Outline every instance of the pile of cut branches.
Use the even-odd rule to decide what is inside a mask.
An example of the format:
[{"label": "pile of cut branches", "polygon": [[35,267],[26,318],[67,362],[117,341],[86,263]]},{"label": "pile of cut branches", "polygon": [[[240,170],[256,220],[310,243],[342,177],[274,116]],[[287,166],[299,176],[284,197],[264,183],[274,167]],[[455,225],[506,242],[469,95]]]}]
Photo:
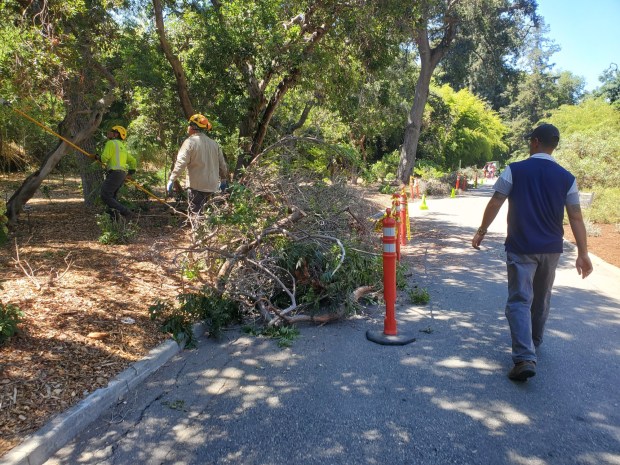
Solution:
[{"label": "pile of cut branches", "polygon": [[[198,319],[217,324],[215,331],[225,322],[221,318],[223,306],[231,310],[230,302],[234,302],[234,315],[259,317],[268,326],[279,326],[305,321],[322,323],[341,318],[355,309],[361,297],[381,289],[381,258],[378,252],[379,241],[370,218],[375,211],[367,200],[361,199],[359,191],[345,182],[320,180],[311,172],[298,169],[285,174],[279,164],[265,162],[251,166],[240,183],[232,184],[226,192],[213,198],[209,203],[205,217],[191,225],[191,246],[177,251],[175,261],[186,280],[187,292],[175,303],[159,303],[153,314],[162,317],[167,314],[168,322],[183,312],[186,325],[192,320]],[[203,296],[204,305],[187,307],[187,293]],[[220,298],[221,306],[213,302]],[[162,313],[163,306],[169,310]]]}]

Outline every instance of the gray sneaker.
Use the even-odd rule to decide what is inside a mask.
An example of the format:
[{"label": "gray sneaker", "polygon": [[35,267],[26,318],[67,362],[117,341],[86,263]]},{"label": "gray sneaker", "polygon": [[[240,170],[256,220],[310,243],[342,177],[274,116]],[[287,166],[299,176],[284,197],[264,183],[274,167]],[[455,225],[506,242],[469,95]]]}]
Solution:
[{"label": "gray sneaker", "polygon": [[536,375],[536,363],[533,361],[522,361],[515,364],[508,374],[508,376],[511,380],[518,381],[526,381],[527,379]]}]

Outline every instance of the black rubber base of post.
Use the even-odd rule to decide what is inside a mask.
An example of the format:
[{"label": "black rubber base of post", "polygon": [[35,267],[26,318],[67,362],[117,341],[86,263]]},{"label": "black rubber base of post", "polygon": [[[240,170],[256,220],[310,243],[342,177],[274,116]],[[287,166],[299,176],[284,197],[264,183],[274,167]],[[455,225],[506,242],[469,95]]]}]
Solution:
[{"label": "black rubber base of post", "polygon": [[405,345],[410,343],[416,341],[416,338],[409,335],[404,334],[392,335],[385,335],[383,331],[379,331],[367,330],[366,335],[367,339],[378,344],[385,345]]}]

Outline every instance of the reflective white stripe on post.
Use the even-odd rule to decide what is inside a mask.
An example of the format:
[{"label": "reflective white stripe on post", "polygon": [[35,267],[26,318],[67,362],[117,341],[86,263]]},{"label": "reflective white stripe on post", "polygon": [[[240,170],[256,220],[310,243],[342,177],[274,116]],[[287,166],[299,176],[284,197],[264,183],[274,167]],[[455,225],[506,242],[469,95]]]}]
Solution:
[{"label": "reflective white stripe on post", "polygon": [[383,251],[387,253],[396,253],[396,243],[384,243],[384,246]]},{"label": "reflective white stripe on post", "polygon": [[383,228],[383,236],[394,237],[396,237],[396,228],[394,227],[389,227],[387,228]]}]

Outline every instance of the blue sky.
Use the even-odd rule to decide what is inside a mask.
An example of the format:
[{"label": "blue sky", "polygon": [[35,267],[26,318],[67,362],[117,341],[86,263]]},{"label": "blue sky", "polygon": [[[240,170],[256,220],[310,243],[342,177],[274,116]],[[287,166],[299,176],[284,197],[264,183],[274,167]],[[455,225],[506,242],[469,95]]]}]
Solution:
[{"label": "blue sky", "polygon": [[550,30],[547,36],[563,49],[551,56],[551,61],[556,64],[555,69],[569,71],[586,79],[586,90],[592,90],[601,85],[597,78],[612,62],[620,66],[620,0],[538,0],[538,11],[545,21]]}]

